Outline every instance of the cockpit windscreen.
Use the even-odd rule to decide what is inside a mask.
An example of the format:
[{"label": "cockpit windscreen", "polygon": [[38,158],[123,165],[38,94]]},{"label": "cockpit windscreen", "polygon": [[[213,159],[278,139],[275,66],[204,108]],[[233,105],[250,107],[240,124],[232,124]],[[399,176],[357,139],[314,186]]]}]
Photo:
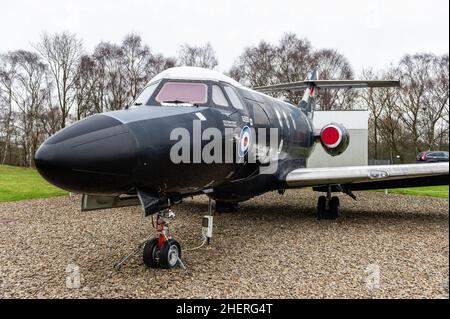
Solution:
[{"label": "cockpit windscreen", "polygon": [[202,104],[207,103],[208,97],[208,88],[206,84],[200,83],[174,82],[166,82],[161,89],[156,97],[156,101],[162,103],[181,103]]}]

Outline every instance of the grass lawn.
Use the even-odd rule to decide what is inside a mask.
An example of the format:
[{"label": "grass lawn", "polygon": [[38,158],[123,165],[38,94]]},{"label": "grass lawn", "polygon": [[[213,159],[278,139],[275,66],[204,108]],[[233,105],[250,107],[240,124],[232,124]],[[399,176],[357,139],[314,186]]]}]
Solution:
[{"label": "grass lawn", "polygon": [[0,202],[11,201],[15,201],[38,198],[45,198],[64,195],[68,194],[68,193],[49,184],[42,178],[36,170],[28,168],[21,168],[17,167],[0,165]]},{"label": "grass lawn", "polygon": [[[449,187],[448,185],[445,185],[441,186],[431,186],[425,187],[407,188],[391,189],[387,192],[391,193],[408,195],[421,196],[428,196],[442,198],[449,198]],[[385,191],[383,190],[377,190],[380,191]]]}]

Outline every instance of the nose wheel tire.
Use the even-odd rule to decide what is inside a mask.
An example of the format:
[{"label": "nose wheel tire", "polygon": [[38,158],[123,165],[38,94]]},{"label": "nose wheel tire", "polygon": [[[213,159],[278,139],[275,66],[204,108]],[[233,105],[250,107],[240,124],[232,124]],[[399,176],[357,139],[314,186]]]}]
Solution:
[{"label": "nose wheel tire", "polygon": [[175,268],[178,264],[181,257],[181,245],[174,239],[165,240],[161,248],[159,248],[159,238],[153,238],[145,243],[143,251],[143,260],[145,265],[150,268],[157,268],[170,269]]},{"label": "nose wheel tire", "polygon": [[147,241],[144,246],[143,253],[143,260],[145,265],[150,268],[158,268],[159,264],[158,262],[159,260],[159,256],[160,250],[158,246],[159,242],[159,238],[154,238],[152,239]]},{"label": "nose wheel tire", "polygon": [[162,247],[161,248],[159,255],[159,264],[161,268],[170,269],[175,268],[178,264],[180,258],[181,260],[181,247],[179,243],[175,240],[174,239],[170,239],[166,241],[165,241]]}]

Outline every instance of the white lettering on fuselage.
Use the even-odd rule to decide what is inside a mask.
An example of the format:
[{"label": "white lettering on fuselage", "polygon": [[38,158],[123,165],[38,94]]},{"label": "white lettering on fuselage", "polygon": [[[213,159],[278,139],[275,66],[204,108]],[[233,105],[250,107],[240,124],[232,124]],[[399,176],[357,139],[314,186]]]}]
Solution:
[{"label": "white lettering on fuselage", "polygon": [[[209,127],[202,131],[201,125],[201,120],[193,120],[192,139],[189,131],[183,127],[176,128],[171,131],[170,138],[171,141],[178,141],[171,147],[170,154],[171,161],[175,164],[186,163],[188,164],[193,163],[197,164],[202,163],[208,164],[217,163],[257,163],[257,161],[267,166],[261,166],[260,170],[261,174],[272,174],[276,172],[278,165],[278,155],[282,150],[282,146],[278,142],[278,128],[270,128],[270,144],[267,146],[267,135],[266,128],[257,128],[257,135],[254,128],[250,128],[246,126],[243,128],[235,128],[225,127],[223,136],[222,131],[214,127]],[[210,141],[205,145],[202,148],[202,141]],[[225,148],[223,148],[223,141],[225,141]],[[257,141],[253,142],[255,136]]]}]

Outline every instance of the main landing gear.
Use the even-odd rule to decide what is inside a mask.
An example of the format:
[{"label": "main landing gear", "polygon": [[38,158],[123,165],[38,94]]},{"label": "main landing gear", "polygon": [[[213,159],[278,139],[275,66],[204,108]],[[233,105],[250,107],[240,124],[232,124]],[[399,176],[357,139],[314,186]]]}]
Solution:
[{"label": "main landing gear", "polygon": [[152,223],[154,227],[158,232],[158,236],[145,242],[143,250],[143,260],[145,265],[150,268],[157,268],[172,269],[179,265],[185,268],[181,260],[181,245],[172,237],[169,224],[175,219],[175,214],[170,209],[166,209],[156,214],[156,218],[152,217]]},{"label": "main landing gear", "polygon": [[317,211],[317,215],[319,220],[323,219],[332,220],[337,219],[339,216],[339,212],[340,202],[338,197],[334,196],[332,198],[331,187],[328,187],[327,196],[320,196],[318,200]]}]

